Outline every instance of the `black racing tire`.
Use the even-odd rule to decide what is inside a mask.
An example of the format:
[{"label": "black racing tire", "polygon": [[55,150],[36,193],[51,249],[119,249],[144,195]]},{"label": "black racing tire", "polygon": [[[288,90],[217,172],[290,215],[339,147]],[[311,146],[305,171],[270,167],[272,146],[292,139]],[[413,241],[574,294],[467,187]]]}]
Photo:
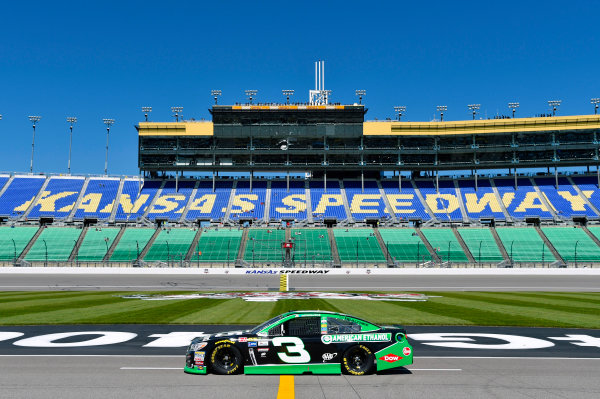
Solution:
[{"label": "black racing tire", "polygon": [[375,357],[372,351],[367,347],[363,345],[357,345],[348,349],[344,354],[342,358],[342,371],[347,374],[356,375],[363,375],[371,373],[373,369]]},{"label": "black racing tire", "polygon": [[221,343],[216,346],[211,353],[210,360],[211,369],[217,374],[224,375],[229,375],[238,373],[242,370],[243,364],[241,352],[235,347],[233,343],[225,342],[226,343]]}]

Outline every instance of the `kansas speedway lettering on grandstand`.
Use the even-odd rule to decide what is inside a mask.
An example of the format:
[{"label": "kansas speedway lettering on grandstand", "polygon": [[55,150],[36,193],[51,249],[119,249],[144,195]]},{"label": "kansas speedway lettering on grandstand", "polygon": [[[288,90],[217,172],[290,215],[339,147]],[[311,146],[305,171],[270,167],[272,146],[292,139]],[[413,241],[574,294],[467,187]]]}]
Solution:
[{"label": "kansas speedway lettering on grandstand", "polygon": [[266,270],[246,270],[246,274],[328,274],[331,270],[316,269],[302,270],[295,270],[283,269],[281,270],[270,269]]},{"label": "kansas speedway lettering on grandstand", "polygon": [[364,334],[350,334],[328,335],[323,335],[321,338],[322,342],[325,344],[340,342],[385,342],[391,340],[391,333],[366,333]]}]

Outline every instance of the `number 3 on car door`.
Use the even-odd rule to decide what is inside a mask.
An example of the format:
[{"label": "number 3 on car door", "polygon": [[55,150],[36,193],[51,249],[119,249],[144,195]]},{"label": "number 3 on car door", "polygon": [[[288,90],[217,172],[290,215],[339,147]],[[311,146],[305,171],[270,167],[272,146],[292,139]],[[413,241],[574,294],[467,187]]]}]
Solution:
[{"label": "number 3 on car door", "polygon": [[281,360],[286,363],[308,363],[310,360],[310,354],[305,350],[303,341],[297,337],[276,337],[272,339],[273,346],[282,348],[277,353]]}]

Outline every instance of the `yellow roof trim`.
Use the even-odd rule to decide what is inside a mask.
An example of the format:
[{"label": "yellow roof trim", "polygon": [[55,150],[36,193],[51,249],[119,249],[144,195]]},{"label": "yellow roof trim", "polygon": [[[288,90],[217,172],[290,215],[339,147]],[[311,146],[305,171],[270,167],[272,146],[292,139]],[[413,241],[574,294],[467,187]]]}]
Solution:
[{"label": "yellow roof trim", "polygon": [[187,122],[173,122],[169,123],[159,122],[140,122],[137,128],[140,136],[213,136],[213,122]]}]

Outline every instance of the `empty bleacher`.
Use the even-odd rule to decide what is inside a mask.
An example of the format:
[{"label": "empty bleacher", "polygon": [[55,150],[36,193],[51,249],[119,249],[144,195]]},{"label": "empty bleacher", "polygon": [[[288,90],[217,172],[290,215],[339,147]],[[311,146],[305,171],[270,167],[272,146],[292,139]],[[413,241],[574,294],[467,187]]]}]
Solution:
[{"label": "empty bleacher", "polygon": [[567,178],[562,177],[558,179],[558,189],[555,187],[555,178],[535,178],[536,184],[553,206],[556,211],[557,215],[569,218],[576,216],[584,216],[590,218],[598,218],[596,214],[568,181]]},{"label": "empty bleacher", "polygon": [[191,258],[191,262],[199,262],[204,263],[208,262],[223,263],[233,263],[237,258],[243,232],[239,229],[230,229],[218,228],[216,229],[206,229],[202,231],[200,238]]},{"label": "empty bleacher", "polygon": [[26,255],[25,260],[31,262],[38,261],[67,262],[82,231],[80,228],[56,227],[47,227],[42,232]]},{"label": "empty bleacher", "polygon": [[149,220],[164,219],[171,221],[175,221],[179,220],[186,206],[190,196],[196,184],[196,181],[180,181],[177,185],[175,180],[168,180],[157,198],[148,213],[147,216]]},{"label": "empty bleacher", "polygon": [[226,212],[232,190],[232,181],[215,181],[215,190],[212,189],[212,181],[200,181],[196,194],[189,206],[186,218],[188,220],[194,220],[201,219],[218,221],[223,218]]},{"label": "empty bleacher", "polygon": [[491,218],[498,220],[502,220],[506,219],[502,209],[501,205],[494,192],[489,179],[478,179],[477,190],[475,188],[475,179],[460,179],[458,183],[465,209],[469,218],[476,220]]},{"label": "empty bleacher", "polygon": [[291,229],[291,238],[294,243],[293,253],[294,261],[300,265],[305,264],[309,265],[314,264],[329,264],[332,262],[331,245],[329,241],[328,233],[326,229]]},{"label": "empty bleacher", "polygon": [[382,250],[372,229],[357,228],[347,229],[337,228],[333,230],[337,246],[340,259],[343,262],[355,263],[378,262],[385,263],[386,259]]},{"label": "empty bleacher", "polygon": [[278,229],[250,229],[248,232],[248,238],[246,245],[244,256],[245,261],[253,264],[258,263],[266,263],[281,262],[285,256],[281,245],[285,238],[285,231]]},{"label": "empty bleacher", "polygon": [[74,220],[81,220],[87,218],[107,219],[111,214],[116,198],[120,180],[115,178],[90,178],[88,184],[77,209],[74,216]]},{"label": "empty bleacher", "polygon": [[0,260],[4,260],[4,261],[17,259],[35,234],[38,229],[37,227],[27,226],[18,227],[0,226]]},{"label": "empty bleacher", "polygon": [[498,263],[504,260],[501,252],[496,243],[493,235],[489,228],[465,228],[463,229],[458,229],[458,232],[467,246],[476,262],[481,263],[493,262]]},{"label": "empty bleacher", "polygon": [[403,229],[381,228],[379,232],[393,261],[394,260],[401,263],[422,263],[426,261],[430,261],[431,257],[426,247],[419,236],[414,229],[402,228]]},{"label": "empty bleacher", "polygon": [[401,180],[401,191],[397,180],[385,180],[381,182],[382,187],[389,203],[398,220],[415,219],[421,219],[423,222],[431,219],[425,207],[419,199],[410,181],[405,180]]},{"label": "empty bleacher", "polygon": [[250,190],[250,181],[238,181],[230,212],[231,218],[237,218],[259,220],[263,219],[265,209],[267,181],[255,181],[252,185],[252,190]]},{"label": "empty bleacher", "polygon": [[94,261],[98,262],[103,260],[117,235],[120,229],[118,228],[89,228],[86,233],[76,255],[76,261]]},{"label": "empty bleacher", "polygon": [[543,232],[563,259],[568,262],[600,261],[600,248],[581,228],[563,227],[542,227]]},{"label": "empty bleacher", "polygon": [[339,181],[335,180],[327,180],[327,185],[326,189],[323,181],[314,180],[309,182],[312,210],[314,220],[332,219],[343,220],[347,219],[347,217],[340,188]]},{"label": "empty bleacher", "polygon": [[141,182],[137,179],[124,179],[122,192],[120,196],[119,201],[116,205],[117,207],[115,215],[115,220],[120,221],[134,220],[139,216],[143,215],[145,209],[145,205],[150,201],[149,194],[145,194],[138,197]]},{"label": "empty bleacher", "polygon": [[110,258],[110,262],[131,262],[137,260],[154,233],[156,229],[150,228],[127,228],[124,232],[116,246]]},{"label": "empty bleacher", "polygon": [[552,214],[533,187],[529,178],[518,178],[517,183],[518,187],[515,191],[514,183],[514,179],[506,178],[495,178],[494,182],[497,188],[502,201],[510,215],[517,219],[523,219],[529,217],[538,217],[541,219],[553,219]]},{"label": "empty bleacher", "polygon": [[458,241],[452,229],[444,228],[428,228],[426,229],[421,229],[424,235],[434,249],[441,260],[445,262],[468,262],[468,259]]},{"label": "empty bleacher", "polygon": [[510,258],[515,262],[543,262],[550,263],[556,260],[551,251],[545,244],[543,240],[535,229],[526,227],[503,228],[499,226],[496,230]]},{"label": "empty bleacher", "polygon": [[285,181],[271,181],[270,219],[275,220],[290,219],[303,220],[307,218],[307,203],[305,185],[304,181],[289,181],[289,192],[287,189],[287,185]]},{"label": "empty bleacher", "polygon": [[59,177],[55,176],[51,178],[44,191],[27,216],[30,219],[35,219],[41,217],[65,217],[70,214],[76,202],[85,180],[84,177],[76,178]]},{"label": "empty bleacher", "polygon": [[355,180],[344,180],[344,187],[351,213],[354,220],[360,221],[369,218],[385,219],[390,217],[376,181],[372,180],[364,180],[364,189],[363,191],[361,181]]},{"label": "empty bleacher", "polygon": [[598,180],[596,177],[586,176],[573,176],[572,180],[577,186],[581,191],[582,193],[597,210],[600,210],[600,191],[598,188]]},{"label": "empty bleacher", "polygon": [[161,231],[152,244],[147,254],[143,259],[144,262],[164,262],[183,261],[197,232],[196,230],[183,228],[166,228]]},{"label": "empty bleacher", "polygon": [[457,194],[455,189],[453,180],[439,180],[439,192],[437,191],[433,181],[431,180],[415,180],[417,187],[431,210],[439,220],[461,220],[463,219]]},{"label": "empty bleacher", "polygon": [[44,176],[15,176],[10,184],[6,189],[0,200],[0,216],[8,216],[12,218],[16,218],[24,214],[27,210],[43,185],[46,179]]}]

